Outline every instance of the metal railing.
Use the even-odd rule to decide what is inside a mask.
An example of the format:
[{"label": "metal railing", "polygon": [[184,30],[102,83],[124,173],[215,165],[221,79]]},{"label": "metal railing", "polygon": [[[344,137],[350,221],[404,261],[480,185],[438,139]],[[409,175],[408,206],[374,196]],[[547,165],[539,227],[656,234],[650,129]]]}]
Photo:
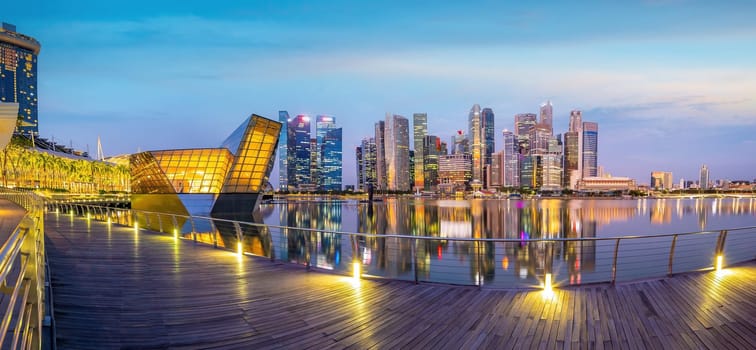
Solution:
[{"label": "metal railing", "polygon": [[543,283],[544,275],[553,274],[557,285],[572,285],[664,277],[679,273],[714,268],[718,259],[729,264],[756,259],[756,226],[722,230],[664,234],[649,236],[631,236],[588,238],[543,238],[535,239],[461,238],[357,233],[318,229],[288,227],[197,216],[190,216],[70,203],[48,203],[48,211],[78,216],[172,234],[178,238],[188,239],[241,253],[257,255],[304,265],[307,269],[316,268],[351,275],[357,264],[361,276],[407,280],[416,282],[435,282],[503,288],[516,287],[537,287]]},{"label": "metal railing", "polygon": [[11,233],[0,249],[0,275],[2,298],[0,309],[3,313],[0,325],[0,345],[3,349],[30,348],[39,349],[42,345],[43,324],[45,313],[45,260],[44,237],[44,200],[33,193],[14,192],[3,188],[0,192],[0,198],[16,203],[26,209],[26,213],[20,223]]}]

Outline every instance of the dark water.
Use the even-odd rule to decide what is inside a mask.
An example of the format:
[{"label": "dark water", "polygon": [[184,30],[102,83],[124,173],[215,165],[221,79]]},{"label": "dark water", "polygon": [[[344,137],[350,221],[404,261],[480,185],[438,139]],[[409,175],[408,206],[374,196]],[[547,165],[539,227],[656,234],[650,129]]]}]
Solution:
[{"label": "dark water", "polygon": [[[549,242],[524,242],[529,239],[552,238],[608,238],[641,235],[654,235],[703,231],[713,231],[708,234],[677,236],[672,264],[674,273],[712,267],[720,229],[728,229],[724,247],[726,264],[756,258],[756,229],[730,230],[734,228],[756,226],[756,198],[561,200],[557,199],[521,200],[436,200],[407,198],[387,200],[370,204],[353,201],[290,201],[283,203],[261,205],[258,219],[269,225],[316,229],[316,232],[271,227],[245,237],[245,250],[283,260],[349,273],[354,262],[359,262],[364,274],[401,279],[463,284],[480,284],[487,287],[518,287],[539,286],[546,271],[552,271],[556,283],[561,285],[610,281],[616,240]],[[618,281],[663,276],[668,272],[673,237],[621,240],[618,248],[616,277]],[[433,241],[376,237],[355,237],[334,232],[358,232],[382,235],[391,234],[434,237]],[[512,239],[507,242],[455,241],[454,238]]]}]

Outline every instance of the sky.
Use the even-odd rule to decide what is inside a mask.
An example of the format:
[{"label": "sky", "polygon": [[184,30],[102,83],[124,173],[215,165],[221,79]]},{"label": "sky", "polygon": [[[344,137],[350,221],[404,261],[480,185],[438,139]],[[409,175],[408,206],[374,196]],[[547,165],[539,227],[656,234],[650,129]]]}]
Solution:
[{"label": "sky", "polygon": [[[427,112],[429,133],[448,141],[455,130],[467,129],[467,116],[473,104],[494,109],[497,152],[502,146],[500,130],[513,129],[514,114],[535,113],[546,99],[553,103],[555,134],[567,131],[570,110],[581,109],[584,121],[599,122],[598,164],[614,176],[627,176],[648,184],[651,171],[672,171],[675,182],[696,179],[702,163],[709,167],[712,179],[756,179],[756,3],[750,1],[719,2],[674,0],[553,2],[477,1],[191,1],[41,1],[29,0],[4,3],[0,21],[16,24],[18,31],[36,38],[43,45],[38,59],[39,129],[41,136],[95,153],[98,135],[106,155],[175,148],[216,147],[252,112],[276,120],[280,109],[295,114],[331,114],[344,131],[343,183],[356,184],[354,150],[362,138],[374,134],[373,124],[391,113],[411,117],[415,112]],[[270,177],[274,187],[279,182],[277,165]]]}]

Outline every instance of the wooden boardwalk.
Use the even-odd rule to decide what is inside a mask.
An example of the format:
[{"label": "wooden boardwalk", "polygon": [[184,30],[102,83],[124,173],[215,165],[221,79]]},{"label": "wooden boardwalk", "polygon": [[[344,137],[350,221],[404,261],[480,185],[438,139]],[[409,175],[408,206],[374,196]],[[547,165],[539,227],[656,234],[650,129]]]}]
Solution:
[{"label": "wooden boardwalk", "polygon": [[109,230],[104,223],[48,214],[46,222],[47,246],[54,295],[57,344],[60,349],[159,348],[223,349],[302,348],[373,348],[436,349],[486,348],[507,349],[534,348],[573,348],[756,349],[756,261],[726,270],[725,274],[712,272],[685,274],[666,279],[621,284],[616,286],[598,285],[556,290],[552,299],[537,291],[509,291],[367,279],[354,286],[348,277],[306,271],[303,267],[235,254],[186,241],[174,241],[172,237],[116,226]]}]

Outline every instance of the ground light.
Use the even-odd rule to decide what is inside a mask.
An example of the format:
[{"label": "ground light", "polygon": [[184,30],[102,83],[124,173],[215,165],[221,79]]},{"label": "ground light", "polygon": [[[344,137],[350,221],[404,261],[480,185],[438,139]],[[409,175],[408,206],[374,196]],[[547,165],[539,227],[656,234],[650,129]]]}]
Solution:
[{"label": "ground light", "polygon": [[243,247],[241,242],[238,242],[237,245],[237,249],[239,256],[242,256],[243,254]]},{"label": "ground light", "polygon": [[178,231],[175,227],[174,229],[173,232],[174,239],[178,240],[176,239],[178,239]]},{"label": "ground light", "polygon": [[716,256],[715,265],[715,270],[717,271],[721,271],[723,267],[723,256],[724,255],[720,254]]},{"label": "ground light", "polygon": [[353,263],[353,278],[356,282],[357,281],[360,279],[361,275],[361,266],[360,262],[356,261],[354,262]]},{"label": "ground light", "polygon": [[543,296],[549,298],[553,296],[554,292],[553,293],[552,278],[552,274],[550,273],[546,273],[544,283]]},{"label": "ground light", "polygon": [[138,222],[136,222],[135,221],[134,226],[135,233],[138,232],[139,228]]}]

